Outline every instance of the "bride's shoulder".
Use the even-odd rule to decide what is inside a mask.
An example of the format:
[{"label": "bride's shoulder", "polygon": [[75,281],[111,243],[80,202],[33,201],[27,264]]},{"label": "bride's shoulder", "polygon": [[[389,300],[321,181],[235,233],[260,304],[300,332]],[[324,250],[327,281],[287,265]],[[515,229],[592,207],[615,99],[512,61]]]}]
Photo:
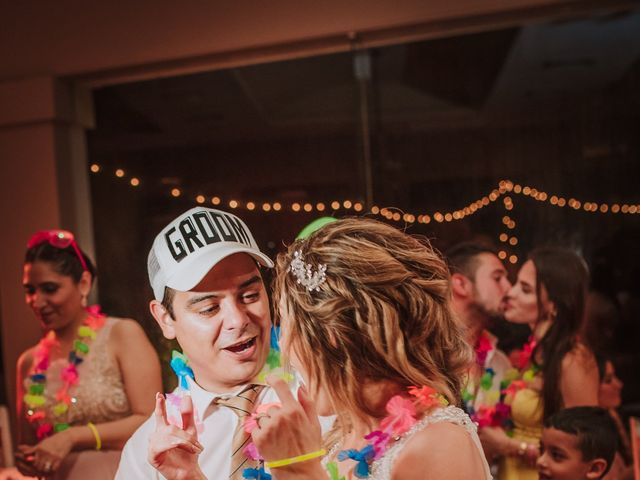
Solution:
[{"label": "bride's shoulder", "polygon": [[415,433],[398,455],[394,465],[392,478],[405,480],[418,479],[432,479],[447,478],[453,480],[459,479],[482,478],[477,476],[478,470],[481,465],[478,456],[478,449],[473,440],[466,421],[471,422],[464,414],[457,415],[453,412],[443,412],[444,416],[451,417],[441,421],[430,422],[423,428]]}]

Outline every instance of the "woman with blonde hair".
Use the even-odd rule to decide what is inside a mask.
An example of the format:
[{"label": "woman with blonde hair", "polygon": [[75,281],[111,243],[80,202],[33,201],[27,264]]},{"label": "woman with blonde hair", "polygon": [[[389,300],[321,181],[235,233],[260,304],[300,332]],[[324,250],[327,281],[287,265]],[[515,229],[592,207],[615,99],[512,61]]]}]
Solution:
[{"label": "woman with blonde hair", "polygon": [[[464,412],[453,405],[458,404],[461,381],[472,359],[472,352],[449,306],[448,270],[443,260],[428,244],[385,224],[370,219],[344,219],[325,225],[304,240],[297,241],[278,257],[274,296],[282,332],[282,351],[305,382],[294,399],[283,380],[271,378],[269,382],[283,402],[253,415],[246,428],[252,432],[255,454],[264,460],[271,476],[263,469],[247,469],[243,474],[246,479],[340,479],[345,478],[396,479],[491,479],[477,436],[475,426]],[[182,435],[174,440],[180,455],[187,455],[196,440],[194,432],[189,439]],[[323,442],[318,416],[336,415],[335,425]],[[191,471],[181,478],[204,478],[201,473]]]}]

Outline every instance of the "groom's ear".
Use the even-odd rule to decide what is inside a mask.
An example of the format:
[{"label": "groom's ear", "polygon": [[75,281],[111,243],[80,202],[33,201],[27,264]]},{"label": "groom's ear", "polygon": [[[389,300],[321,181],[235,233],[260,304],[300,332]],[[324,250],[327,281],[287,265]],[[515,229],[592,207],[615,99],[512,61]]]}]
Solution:
[{"label": "groom's ear", "polygon": [[174,327],[175,321],[171,314],[162,303],[154,299],[149,303],[150,312],[160,327],[164,337],[171,340],[176,338],[175,329]]}]

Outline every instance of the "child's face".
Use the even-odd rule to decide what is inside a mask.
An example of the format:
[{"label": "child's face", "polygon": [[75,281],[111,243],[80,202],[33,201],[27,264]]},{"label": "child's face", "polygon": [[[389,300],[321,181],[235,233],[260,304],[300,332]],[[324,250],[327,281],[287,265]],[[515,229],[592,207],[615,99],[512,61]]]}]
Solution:
[{"label": "child's face", "polygon": [[541,454],[537,461],[537,468],[540,480],[564,480],[599,479],[606,467],[606,462],[601,459],[584,462],[582,454],[578,447],[578,436],[552,428],[544,428],[540,444],[540,450]]}]

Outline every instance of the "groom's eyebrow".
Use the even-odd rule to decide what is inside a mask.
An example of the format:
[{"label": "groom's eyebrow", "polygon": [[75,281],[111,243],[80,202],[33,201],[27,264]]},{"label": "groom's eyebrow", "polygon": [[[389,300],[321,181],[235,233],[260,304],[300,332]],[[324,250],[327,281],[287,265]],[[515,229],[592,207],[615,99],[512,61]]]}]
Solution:
[{"label": "groom's eyebrow", "polygon": [[192,298],[187,301],[187,307],[190,307],[196,304],[209,299],[218,297],[214,294],[205,294],[203,295],[197,296]]},{"label": "groom's eyebrow", "polygon": [[262,282],[261,281],[261,277],[257,275],[255,275],[241,284],[240,283],[239,289],[243,289],[256,283]]}]

